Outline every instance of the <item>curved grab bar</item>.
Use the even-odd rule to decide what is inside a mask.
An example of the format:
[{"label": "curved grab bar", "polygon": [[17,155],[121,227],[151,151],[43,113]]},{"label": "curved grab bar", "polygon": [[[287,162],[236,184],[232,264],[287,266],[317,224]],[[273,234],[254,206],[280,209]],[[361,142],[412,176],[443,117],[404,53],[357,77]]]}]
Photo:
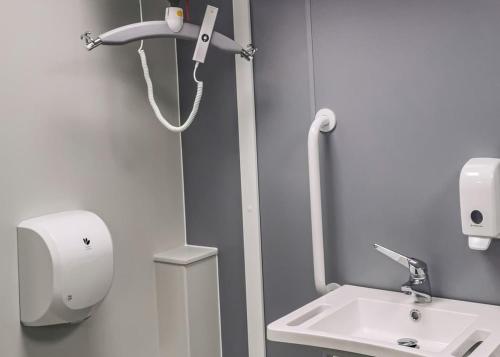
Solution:
[{"label": "curved grab bar", "polygon": [[336,118],[334,112],[329,109],[321,109],[317,113],[309,131],[308,138],[308,150],[309,172],[311,220],[312,230],[313,259],[314,269],[314,279],[316,290],[320,295],[324,295],[338,288],[340,284],[332,283],[327,285],[325,281],[325,262],[324,253],[323,230],[322,208],[319,157],[319,132],[325,133],[334,130],[336,123]]}]

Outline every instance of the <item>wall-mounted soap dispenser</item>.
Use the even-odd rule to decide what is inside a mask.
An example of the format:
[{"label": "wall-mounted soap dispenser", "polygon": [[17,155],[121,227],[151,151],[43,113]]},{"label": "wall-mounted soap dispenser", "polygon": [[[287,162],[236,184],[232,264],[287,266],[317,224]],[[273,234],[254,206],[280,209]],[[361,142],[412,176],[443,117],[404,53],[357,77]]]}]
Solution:
[{"label": "wall-mounted soap dispenser", "polygon": [[474,250],[488,250],[492,238],[500,238],[500,159],[486,158],[475,158],[468,161],[462,170],[460,178],[460,197],[462,228],[464,234],[469,237],[469,247]]},{"label": "wall-mounted soap dispenser", "polygon": [[40,326],[79,322],[89,317],[94,309],[106,296],[111,286],[113,275],[113,249],[110,232],[103,220],[93,213],[86,211],[69,211],[26,220],[18,225],[18,254],[20,305],[21,322],[28,326]]}]

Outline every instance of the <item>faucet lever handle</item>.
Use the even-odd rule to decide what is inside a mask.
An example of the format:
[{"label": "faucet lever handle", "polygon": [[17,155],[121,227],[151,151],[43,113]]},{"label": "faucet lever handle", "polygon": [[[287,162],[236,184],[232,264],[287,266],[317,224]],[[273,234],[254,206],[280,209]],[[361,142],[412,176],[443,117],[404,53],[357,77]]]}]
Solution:
[{"label": "faucet lever handle", "polygon": [[409,269],[410,267],[410,263],[411,259],[398,253],[388,249],[384,247],[377,244],[373,244],[374,248],[381,253],[405,267]]}]

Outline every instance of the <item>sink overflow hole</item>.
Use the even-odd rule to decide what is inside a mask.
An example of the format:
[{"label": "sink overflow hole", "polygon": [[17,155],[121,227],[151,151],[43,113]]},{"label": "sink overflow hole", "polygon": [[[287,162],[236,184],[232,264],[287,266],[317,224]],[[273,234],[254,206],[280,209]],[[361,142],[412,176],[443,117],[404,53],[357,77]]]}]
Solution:
[{"label": "sink overflow hole", "polygon": [[416,309],[412,309],[410,313],[410,318],[415,322],[420,320],[422,315],[420,311]]},{"label": "sink overflow hole", "polygon": [[398,345],[410,348],[419,349],[418,342],[416,339],[408,338],[404,338],[397,340]]}]

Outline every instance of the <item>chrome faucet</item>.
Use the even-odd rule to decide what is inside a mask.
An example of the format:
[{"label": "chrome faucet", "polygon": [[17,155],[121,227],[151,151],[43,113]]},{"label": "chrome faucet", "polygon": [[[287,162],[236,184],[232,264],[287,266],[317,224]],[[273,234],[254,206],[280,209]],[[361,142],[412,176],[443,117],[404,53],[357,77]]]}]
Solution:
[{"label": "chrome faucet", "polygon": [[401,290],[405,294],[413,296],[415,303],[430,303],[432,300],[431,288],[429,274],[427,264],[424,262],[415,258],[409,258],[388,249],[377,244],[373,244],[376,250],[409,269],[410,277],[408,281],[402,285]]}]

